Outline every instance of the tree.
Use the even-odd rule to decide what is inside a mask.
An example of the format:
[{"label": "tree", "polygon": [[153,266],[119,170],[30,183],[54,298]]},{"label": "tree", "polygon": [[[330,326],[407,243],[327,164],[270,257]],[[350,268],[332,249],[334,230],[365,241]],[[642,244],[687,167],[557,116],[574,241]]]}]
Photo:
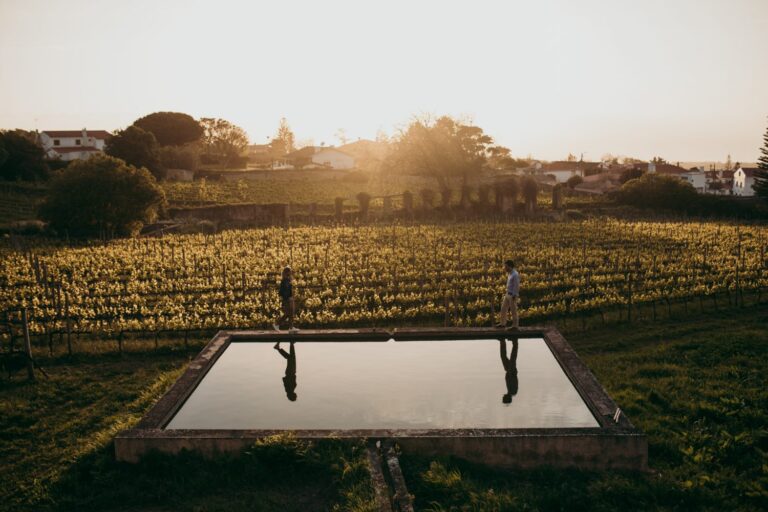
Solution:
[{"label": "tree", "polygon": [[159,149],[159,158],[161,166],[165,169],[185,169],[194,171],[198,168],[199,162],[199,151],[197,147],[193,145],[182,146],[184,147],[174,146],[166,146]]},{"label": "tree", "polygon": [[733,170],[733,166],[732,159],[730,154],[728,154],[727,157],[725,164],[725,170],[729,171]]},{"label": "tree", "polygon": [[136,120],[133,125],[153,134],[159,146],[179,146],[196,142],[203,136],[203,129],[199,122],[187,114],[175,112],[156,112]]},{"label": "tree", "polygon": [[527,176],[523,178],[521,185],[522,190],[522,194],[525,200],[527,210],[532,213],[535,208],[537,200],[538,190],[538,184],[535,179],[531,176]]},{"label": "tree", "polygon": [[666,164],[667,162],[664,158],[657,156],[655,156],[651,161],[651,163],[656,164]]},{"label": "tree", "polygon": [[74,161],[61,173],[52,179],[49,191],[40,209],[41,218],[49,222],[51,227],[60,233],[66,232],[75,236],[112,235],[133,235],[147,222],[151,222],[165,205],[165,194],[148,169],[134,167],[117,158],[99,155],[86,160]]},{"label": "tree", "polygon": [[120,159],[133,166],[146,168],[158,179],[163,179],[164,171],[160,163],[158,145],[154,135],[136,126],[132,125],[123,130],[119,130],[110,138],[105,147],[105,153],[116,158]]},{"label": "tree", "polygon": [[576,156],[569,152],[569,153],[566,159],[567,162],[576,162]]},{"label": "tree", "polygon": [[443,116],[434,121],[427,118],[417,119],[411,123],[407,129],[399,134],[385,163],[387,168],[404,173],[429,176],[436,179],[440,189],[446,189],[449,177],[461,177],[465,186],[471,174],[479,172],[489,156],[489,149],[494,140],[485,134],[481,128],[471,125],[462,124],[447,116]]},{"label": "tree", "polygon": [[756,195],[768,201],[768,127],[763,137],[763,145],[760,149],[761,156],[758,159],[758,170],[755,176],[755,182],[753,186]]},{"label": "tree", "polygon": [[638,167],[633,167],[626,169],[621,172],[620,179],[621,184],[627,183],[628,181],[639,178],[646,172],[644,170]]},{"label": "tree", "polygon": [[584,181],[582,177],[578,175],[574,175],[568,179],[566,183],[569,188],[573,189]]},{"label": "tree", "polygon": [[211,160],[231,164],[237,161],[249,142],[246,132],[241,128],[224,119],[210,118],[202,118],[200,122],[204,130],[203,141],[204,154]]},{"label": "tree", "polygon": [[334,136],[339,140],[339,144],[342,145],[346,145],[349,141],[349,139],[344,128],[340,128],[335,132]]},{"label": "tree", "polygon": [[619,202],[641,208],[676,210],[684,211],[689,210],[698,203],[698,195],[691,184],[676,177],[664,175],[646,173],[642,177],[628,181],[620,188],[616,195]]},{"label": "tree", "polygon": [[295,137],[285,118],[281,118],[280,124],[276,134],[270,143],[270,147],[273,158],[281,158],[287,154],[296,150]]},{"label": "tree", "polygon": [[0,164],[0,179],[7,180],[35,181],[48,179],[50,170],[45,161],[45,154],[41,147],[36,144],[28,133],[21,130],[0,132],[0,152],[5,155],[4,161]]}]

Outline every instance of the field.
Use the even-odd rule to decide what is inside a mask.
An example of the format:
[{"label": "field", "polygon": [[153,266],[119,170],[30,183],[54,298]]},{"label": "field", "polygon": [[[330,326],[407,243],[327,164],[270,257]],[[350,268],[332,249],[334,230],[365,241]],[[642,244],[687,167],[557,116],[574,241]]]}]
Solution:
[{"label": "field", "polygon": [[603,218],[579,222],[543,223],[539,222],[274,228],[224,232],[213,235],[174,235],[163,238],[120,240],[69,247],[66,243],[16,237],[4,239],[0,250],[0,311],[10,311],[11,320],[18,320],[20,307],[30,309],[32,334],[47,335],[51,350],[62,349],[63,333],[108,336],[162,332],[188,336],[190,331],[271,326],[279,308],[277,291],[278,274],[285,264],[294,267],[299,306],[298,325],[306,327],[369,326],[435,323],[467,326],[490,325],[503,285],[502,261],[514,257],[522,276],[521,313],[523,324],[579,319],[584,323],[655,319],[670,315],[673,307],[713,312],[724,307],[758,303],[766,299],[768,228],[694,222],[629,222]]},{"label": "field", "polygon": [[[207,462],[193,455],[151,457],[134,467],[113,461],[111,440],[116,432],[135,423],[174,380],[211,333],[222,328],[269,327],[278,312],[277,281],[282,265],[291,264],[296,271],[300,326],[490,325],[505,281],[499,264],[507,257],[515,257],[522,276],[522,325],[556,323],[630,418],[649,435],[651,475],[545,470],[523,472],[497,471],[449,458],[430,459],[404,453],[401,461],[418,510],[708,510],[753,510],[768,507],[766,355],[768,317],[765,312],[768,228],[724,223],[633,221],[597,218],[575,222],[486,222],[277,228],[81,243],[12,236],[0,241],[0,307],[18,327],[19,308],[29,309],[35,355],[50,376],[30,385],[20,378],[0,382],[0,432],[0,510],[374,510],[361,444],[350,446],[333,442],[308,445],[285,438],[267,439],[238,456]],[[1,333],[5,347],[12,332],[18,346],[18,330]]]},{"label": "field", "polygon": [[[584,333],[576,329],[564,333],[609,392],[649,437],[651,474],[551,470],[498,471],[448,458],[430,459],[405,453],[400,456],[409,490],[416,498],[416,510],[737,510],[750,511],[768,508],[768,416],[768,395],[764,383],[768,365],[768,316],[763,308],[749,307],[715,315],[694,313],[682,319],[603,327]],[[12,382],[0,381],[0,501],[0,510],[179,510],[183,511],[296,510],[374,511],[360,445],[344,446],[333,443],[309,446],[286,439],[268,439],[237,457],[204,461],[193,455],[151,457],[134,466],[113,461],[111,436],[134,423],[182,371],[188,359],[206,339],[192,339],[190,352],[173,341],[154,351],[152,341],[137,342],[123,355],[98,353],[102,344],[91,342],[92,348],[71,358],[39,356],[50,377],[28,385],[18,375]]]},{"label": "field", "polygon": [[343,197],[351,204],[356,204],[355,196],[362,191],[376,197],[401,194],[408,189],[417,197],[420,189],[427,188],[437,189],[436,180],[427,178],[404,176],[386,176],[376,173],[352,172],[339,171],[333,172],[308,170],[306,171],[268,171],[263,174],[237,179],[231,178],[221,181],[208,179],[191,182],[166,182],[162,184],[169,202],[172,206],[196,206],[206,204],[222,204],[246,202],[253,203],[282,203],[332,205],[336,197]]}]

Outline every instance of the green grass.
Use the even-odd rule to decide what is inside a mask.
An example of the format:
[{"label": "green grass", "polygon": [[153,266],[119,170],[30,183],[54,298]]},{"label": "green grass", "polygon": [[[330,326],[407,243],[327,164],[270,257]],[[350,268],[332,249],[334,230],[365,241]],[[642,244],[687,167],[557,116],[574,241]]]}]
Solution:
[{"label": "green grass", "polygon": [[[567,338],[634,423],[649,435],[650,474],[545,469],[518,471],[492,469],[448,457],[430,458],[404,453],[401,460],[409,490],[415,495],[417,510],[756,510],[768,508],[768,391],[765,384],[768,373],[768,312],[754,307],[695,318],[609,327],[585,332],[566,332]],[[156,454],[135,465],[114,462],[111,439],[116,432],[133,424],[175,380],[192,354],[176,346],[154,351],[137,343],[134,350],[123,355],[81,352],[71,361],[63,356],[43,360],[51,379],[28,385],[19,373],[12,382],[0,382],[0,510],[374,510],[362,445],[347,445],[334,441],[310,444],[283,437],[264,440],[240,455],[208,461],[189,453],[176,457]]]},{"label": "green grass", "polygon": [[117,432],[134,424],[181,373],[192,353],[171,349],[162,349],[158,352],[130,353],[123,357],[107,354],[78,354],[72,362],[63,357],[42,360],[51,380],[40,377],[36,384],[27,384],[22,371],[11,381],[0,381],[0,490],[0,510],[187,510],[191,511],[242,510],[310,511],[315,510],[372,510],[372,498],[362,444],[352,446],[332,441],[310,444],[287,438],[271,438],[258,443],[240,456],[224,457],[209,461],[188,452],[180,456],[152,455],[136,465],[114,461],[112,438]]},{"label": "green grass", "polygon": [[768,312],[753,310],[696,320],[618,327],[583,333],[567,333],[567,338],[629,418],[648,435],[650,474],[543,469],[532,471],[495,470],[448,458],[431,459],[404,454],[402,463],[410,490],[415,496],[418,510],[756,510],[768,508],[768,391],[765,386],[768,369]]}]

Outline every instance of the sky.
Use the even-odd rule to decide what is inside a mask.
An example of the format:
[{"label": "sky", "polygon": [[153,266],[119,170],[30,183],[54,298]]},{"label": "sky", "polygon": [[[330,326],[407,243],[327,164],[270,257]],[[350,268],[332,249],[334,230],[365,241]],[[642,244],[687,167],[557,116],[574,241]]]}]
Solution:
[{"label": "sky", "polygon": [[729,153],[734,161],[755,161],[768,121],[768,0],[615,0],[325,1],[67,0],[0,0],[0,129],[118,129],[153,111],[180,111],[196,117],[222,117],[244,128],[253,143],[266,143],[284,116],[300,141],[337,145],[339,128],[352,140],[375,137],[380,130],[392,136],[417,115],[450,115],[473,121],[516,156],[563,160],[569,152],[593,161],[608,153],[647,159],[659,155],[671,161],[724,160]]}]

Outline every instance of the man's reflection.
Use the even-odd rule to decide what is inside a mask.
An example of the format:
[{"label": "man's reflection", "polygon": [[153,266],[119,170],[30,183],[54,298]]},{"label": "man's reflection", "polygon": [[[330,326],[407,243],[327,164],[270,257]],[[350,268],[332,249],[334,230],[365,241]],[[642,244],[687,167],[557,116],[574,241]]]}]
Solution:
[{"label": "man's reflection", "polygon": [[282,379],[287,397],[291,401],[295,401],[297,398],[295,391],[297,385],[296,376],[296,359],[294,341],[290,341],[290,352],[287,352],[280,347],[280,343],[279,341],[273,346],[287,361],[286,366],[285,375]]},{"label": "man's reflection", "polygon": [[512,349],[511,354],[508,358],[506,350],[506,339],[500,339],[500,352],[501,358],[505,371],[505,378],[507,390],[507,393],[503,395],[502,402],[509,405],[512,401],[512,397],[518,393],[518,378],[516,365],[518,352],[518,339],[512,339]]}]

